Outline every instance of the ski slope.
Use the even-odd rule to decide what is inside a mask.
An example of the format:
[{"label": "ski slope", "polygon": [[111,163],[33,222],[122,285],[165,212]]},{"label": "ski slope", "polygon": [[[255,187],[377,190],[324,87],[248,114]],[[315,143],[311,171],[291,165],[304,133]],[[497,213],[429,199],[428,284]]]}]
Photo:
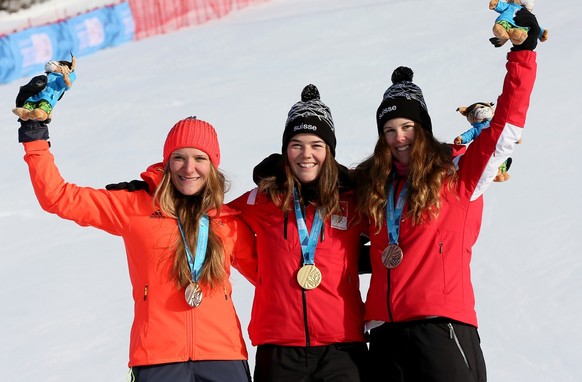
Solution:
[{"label": "ski slope", "polygon": [[[351,167],[371,153],[376,139],[375,112],[394,68],[403,64],[415,70],[414,82],[422,87],[437,137],[448,142],[470,126],[455,108],[478,101],[496,101],[503,79],[506,48],[494,49],[488,42],[496,15],[485,3],[454,0],[272,0],[264,5],[247,8],[218,21],[98,52],[78,59],[76,83],[56,107],[50,129],[53,154],[65,179],[76,184],[95,187],[136,178],[150,164],[161,160],[166,133],[177,120],[193,114],[214,124],[220,137],[223,170],[232,183],[227,201],[252,188],[252,167],[267,155],[280,151],[282,133],[288,110],[299,99],[302,88],[310,82],[318,86],[323,101],[331,108],[338,138],[337,160]],[[582,154],[577,139],[582,133],[576,112],[580,103],[582,53],[576,16],[582,13],[582,2],[539,1],[534,11],[541,25],[550,31],[549,41],[538,46],[538,77],[522,142],[514,154],[510,182],[492,185],[485,196],[485,214],[472,265],[480,333],[490,381],[563,382],[582,380],[582,331],[578,328],[582,310],[582,230],[581,173]],[[130,285],[122,240],[95,229],[82,227],[41,211],[33,193],[17,135],[17,122],[10,110],[22,81],[0,86],[2,159],[6,167],[0,190],[0,302],[0,381],[37,381],[126,381],[129,333],[133,313]],[[248,324],[253,291],[251,285],[235,272],[233,276],[235,302],[244,328]],[[254,350],[249,341],[250,365],[254,366]],[[361,291],[365,293],[367,280],[364,276]],[[0,23],[8,22],[8,15],[1,15]]]}]

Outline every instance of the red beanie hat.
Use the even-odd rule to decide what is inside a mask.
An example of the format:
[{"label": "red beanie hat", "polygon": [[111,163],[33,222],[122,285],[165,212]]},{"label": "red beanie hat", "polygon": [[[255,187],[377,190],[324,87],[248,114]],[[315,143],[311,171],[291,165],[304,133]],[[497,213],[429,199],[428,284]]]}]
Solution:
[{"label": "red beanie hat", "polygon": [[164,145],[163,154],[163,163],[166,165],[172,152],[177,149],[188,147],[196,148],[205,152],[209,157],[213,165],[218,168],[220,161],[220,151],[219,144],[216,132],[212,125],[207,122],[200,120],[195,117],[189,117],[176,123],[169,132]]}]

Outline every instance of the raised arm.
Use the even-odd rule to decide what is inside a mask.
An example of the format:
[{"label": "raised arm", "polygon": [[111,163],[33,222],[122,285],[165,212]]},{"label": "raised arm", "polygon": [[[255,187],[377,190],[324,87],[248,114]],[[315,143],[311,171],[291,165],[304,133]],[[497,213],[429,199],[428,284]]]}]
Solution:
[{"label": "raised arm", "polygon": [[528,37],[522,44],[512,47],[511,51],[507,54],[506,73],[501,94],[498,99],[495,113],[489,128],[483,129],[481,133],[469,147],[466,154],[459,160],[459,177],[461,190],[471,194],[471,200],[475,200],[484,193],[493,180],[499,167],[512,153],[517,142],[521,137],[525,123],[537,71],[536,54],[533,50],[537,45],[537,37],[540,30],[535,15],[524,9],[517,12],[516,19],[523,25],[529,27]]}]

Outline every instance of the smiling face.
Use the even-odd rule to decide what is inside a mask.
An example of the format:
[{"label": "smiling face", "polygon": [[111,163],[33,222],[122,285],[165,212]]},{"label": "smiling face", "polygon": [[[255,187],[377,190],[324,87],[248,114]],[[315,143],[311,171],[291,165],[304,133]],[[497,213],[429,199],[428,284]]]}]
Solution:
[{"label": "smiling face", "polygon": [[410,157],[415,136],[414,123],[412,120],[405,118],[394,118],[386,122],[383,127],[383,131],[384,137],[392,155],[395,160],[403,164],[408,164],[410,161]]},{"label": "smiling face", "polygon": [[206,153],[196,148],[180,148],[171,153],[168,163],[172,183],[181,194],[188,196],[195,195],[201,191],[206,184],[210,171],[211,161]]},{"label": "smiling face", "polygon": [[326,143],[316,135],[305,133],[296,135],[290,140],[287,146],[286,153],[292,171],[295,176],[301,183],[306,184],[315,181],[318,177],[324,161],[326,157]]}]

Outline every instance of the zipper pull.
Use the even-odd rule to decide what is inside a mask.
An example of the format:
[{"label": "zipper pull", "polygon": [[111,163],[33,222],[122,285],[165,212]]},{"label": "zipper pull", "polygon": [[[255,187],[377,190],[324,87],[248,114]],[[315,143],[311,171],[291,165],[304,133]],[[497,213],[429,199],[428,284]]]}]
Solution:
[{"label": "zipper pull", "polygon": [[144,291],[144,301],[146,301],[148,293],[148,284],[145,284]]}]

